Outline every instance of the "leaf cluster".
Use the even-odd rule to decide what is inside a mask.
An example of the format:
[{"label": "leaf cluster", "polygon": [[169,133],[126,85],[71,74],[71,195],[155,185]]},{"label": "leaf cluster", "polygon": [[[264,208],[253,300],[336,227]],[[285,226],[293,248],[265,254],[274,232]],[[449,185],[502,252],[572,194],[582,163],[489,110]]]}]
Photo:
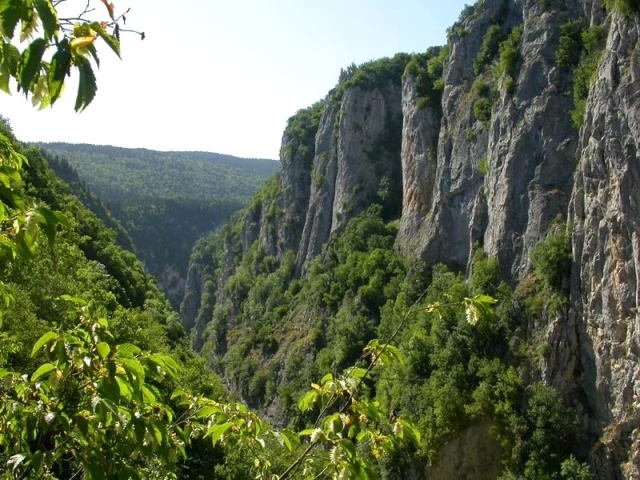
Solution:
[{"label": "leaf cluster", "polygon": [[[60,18],[54,4],[49,0],[8,0],[0,3],[0,31],[1,35],[0,48],[0,89],[10,94],[10,80],[16,80],[19,91],[23,91],[26,96],[31,95],[32,103],[42,109],[54,104],[60,97],[67,77],[74,68],[79,73],[79,84],[75,105],[75,111],[83,111],[94,99],[97,89],[96,79],[91,60],[99,67],[96,43],[99,38],[118,56],[120,56],[119,29],[122,17],[114,17],[113,5],[106,2],[108,16],[106,21],[89,21],[85,16],[89,10],[89,6],[74,20]],[[20,43],[31,42],[22,50],[13,42],[18,28]],[[36,32],[42,33],[33,39]]]}]

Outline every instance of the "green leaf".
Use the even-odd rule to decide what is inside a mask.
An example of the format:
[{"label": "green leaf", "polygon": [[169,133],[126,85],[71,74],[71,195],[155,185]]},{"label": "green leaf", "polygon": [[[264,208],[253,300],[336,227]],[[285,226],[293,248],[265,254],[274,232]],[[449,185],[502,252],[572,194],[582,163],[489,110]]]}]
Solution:
[{"label": "green leaf", "polygon": [[69,40],[66,38],[58,43],[57,50],[52,58],[49,71],[49,102],[52,106],[61,95],[65,79],[69,71],[71,64],[71,53],[69,45]]},{"label": "green leaf", "polygon": [[288,450],[291,451],[293,450],[293,443],[294,443],[299,446],[300,441],[298,435],[294,432],[290,430],[286,429],[281,431],[283,438],[284,443]]},{"label": "green leaf", "polygon": [[408,436],[416,448],[419,448],[421,443],[421,438],[419,430],[410,422],[401,418],[400,422],[403,427],[403,433]]},{"label": "green leaf", "polygon": [[31,379],[32,382],[35,382],[45,376],[49,374],[56,369],[55,365],[54,365],[50,363],[46,363],[41,366],[32,374]]},{"label": "green leaf", "polygon": [[33,41],[23,53],[21,57],[21,64],[19,81],[19,85],[25,93],[25,95],[30,91],[32,82],[35,76],[40,71],[42,58],[46,48],[46,41],[40,38]]},{"label": "green leaf", "polygon": [[43,206],[37,207],[37,211],[40,215],[40,224],[42,228],[48,239],[50,245],[53,245],[55,239],[56,231],[56,227],[58,224],[58,216],[48,208]]},{"label": "green leaf", "polygon": [[222,436],[234,425],[231,421],[226,423],[212,426],[205,434],[204,438],[211,436],[213,446],[215,446]]},{"label": "green leaf", "polygon": [[35,355],[41,348],[52,340],[56,338],[57,338],[57,334],[54,332],[47,332],[39,338],[32,348],[31,357],[34,357]]},{"label": "green leaf", "polygon": [[110,348],[108,344],[104,342],[100,342],[97,346],[97,351],[100,356],[104,359],[106,359],[109,354],[111,349]]},{"label": "green leaf", "polygon": [[324,386],[325,385],[333,380],[333,375],[330,373],[328,373],[322,378],[320,384]]},{"label": "green leaf", "polygon": [[143,385],[142,388],[143,397],[145,402],[149,404],[153,405],[157,404],[156,397],[150,389],[145,385]]},{"label": "green leaf", "polygon": [[99,58],[97,54],[97,50],[94,43],[91,43],[87,48],[88,51],[91,55],[96,63],[96,65],[99,69],[100,65],[100,61]]},{"label": "green leaf", "polygon": [[162,445],[163,441],[163,433],[161,429],[160,429],[155,423],[150,426],[150,429],[153,435],[153,437],[156,441],[158,445]]},{"label": "green leaf", "polygon": [[122,344],[116,346],[116,351],[119,356],[123,357],[132,358],[136,355],[141,354],[141,349],[133,344]]},{"label": "green leaf", "polygon": [[283,445],[286,447],[289,452],[291,452],[293,448],[291,443],[289,439],[286,435],[281,435],[283,441]]},{"label": "green leaf", "polygon": [[88,59],[78,55],[75,60],[79,73],[79,78],[78,91],[74,108],[76,112],[82,112],[93,100],[97,91],[97,85],[95,75]]},{"label": "green leaf", "polygon": [[88,436],[89,432],[89,424],[87,420],[81,415],[77,414],[74,418],[74,423],[82,435],[83,436],[88,440],[89,440]]},{"label": "green leaf", "polygon": [[104,399],[109,400],[116,403],[120,400],[120,386],[117,381],[114,377],[106,376],[101,381],[98,388]]},{"label": "green leaf", "polygon": [[181,389],[177,388],[178,389],[175,389],[170,398],[170,400],[173,400],[179,397],[183,397],[187,393]]},{"label": "green leaf", "polygon": [[133,398],[132,394],[133,388],[131,384],[122,378],[118,376],[115,376],[116,380],[120,389],[120,393],[121,397],[123,397],[128,400],[130,400]]},{"label": "green leaf", "polygon": [[356,452],[355,445],[350,440],[346,439],[342,439],[338,442],[342,448],[347,454],[350,460],[354,460],[356,456]]},{"label": "green leaf", "polygon": [[50,0],[35,0],[35,7],[41,19],[44,29],[44,35],[47,40],[52,38],[58,34],[60,26],[57,14]]},{"label": "green leaf", "polygon": [[114,52],[121,59],[120,52],[120,43],[118,39],[114,36],[110,35],[102,28],[101,24],[97,22],[93,22],[90,26],[107,44]]},{"label": "green leaf", "polygon": [[66,302],[75,304],[79,306],[86,306],[87,304],[86,300],[80,297],[76,297],[68,295],[63,295],[59,297],[61,298],[60,299]]},{"label": "green leaf", "polygon": [[119,360],[127,375],[131,379],[135,379],[137,383],[138,389],[141,390],[143,386],[145,378],[145,373],[144,368],[140,362],[134,358],[128,358],[124,357],[119,359]]},{"label": "green leaf", "polygon": [[7,43],[2,46],[2,62],[0,66],[0,89],[10,95],[11,91],[9,87],[9,80],[16,75],[19,62],[20,62],[20,52],[14,45]]},{"label": "green leaf", "polygon": [[317,398],[318,394],[315,390],[311,390],[304,395],[298,402],[298,408],[303,412],[310,410],[313,406]]},{"label": "green leaf", "polygon": [[476,303],[484,304],[488,305],[492,305],[497,303],[497,300],[492,297],[485,295],[478,295],[473,298],[473,301]]},{"label": "green leaf", "polygon": [[355,379],[360,379],[364,378],[367,373],[367,369],[357,367],[353,367],[349,369],[348,368],[347,375]]},{"label": "green leaf", "polygon": [[400,350],[396,347],[392,345],[388,345],[386,349],[386,351],[390,357],[394,359],[400,363],[402,365],[404,365],[404,358]]},{"label": "green leaf", "polygon": [[32,473],[39,475],[41,469],[44,456],[43,452],[39,451],[36,451],[31,458],[30,463],[32,469]]},{"label": "green leaf", "polygon": [[221,413],[221,409],[219,407],[211,406],[210,407],[206,407],[200,410],[196,413],[196,418],[200,419],[201,418],[205,418],[217,413]]},{"label": "green leaf", "polygon": [[28,8],[25,3],[25,2],[17,0],[0,0],[0,31],[6,40],[12,40],[16,26],[21,19],[26,19],[28,12]]}]

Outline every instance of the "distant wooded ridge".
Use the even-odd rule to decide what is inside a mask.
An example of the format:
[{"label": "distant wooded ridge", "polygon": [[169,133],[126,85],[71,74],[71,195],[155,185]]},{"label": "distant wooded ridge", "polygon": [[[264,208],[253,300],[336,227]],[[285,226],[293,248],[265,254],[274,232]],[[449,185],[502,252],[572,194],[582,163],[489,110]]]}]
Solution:
[{"label": "distant wooded ridge", "polygon": [[43,143],[37,142],[33,145],[65,158],[78,172],[83,181],[106,201],[117,201],[150,198],[171,198],[220,199],[247,202],[267,178],[279,170],[279,163],[275,160],[242,158],[223,154],[203,152],[164,152],[145,149],[83,144],[57,143]]}]

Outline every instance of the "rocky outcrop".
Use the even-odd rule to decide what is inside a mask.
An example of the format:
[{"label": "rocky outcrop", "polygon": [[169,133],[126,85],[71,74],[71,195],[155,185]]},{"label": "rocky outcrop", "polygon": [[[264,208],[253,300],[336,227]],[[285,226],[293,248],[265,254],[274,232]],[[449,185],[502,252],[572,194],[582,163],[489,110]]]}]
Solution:
[{"label": "rocky outcrop", "polygon": [[[469,263],[474,243],[481,243],[489,254],[498,258],[507,278],[517,282],[529,271],[529,254],[557,216],[565,216],[570,194],[577,136],[567,113],[573,107],[566,80],[554,64],[560,26],[568,20],[570,13],[553,10],[543,12],[539,2],[484,1],[478,6],[474,15],[459,26],[462,32],[453,34],[450,39],[451,53],[444,78],[443,113],[436,158],[429,158],[429,145],[434,133],[434,114],[428,110],[416,111],[410,78],[405,84],[405,128],[403,139],[404,192],[402,226],[398,241],[402,251],[413,251],[431,263],[441,262],[463,266]],[[511,92],[504,85],[505,77],[495,78],[493,72],[475,74],[473,64],[484,35],[491,24],[499,21],[505,33],[521,24],[523,28],[517,74]],[[494,84],[498,98],[493,106],[490,120],[483,122],[477,119],[474,110],[475,94],[471,85],[476,78]]]},{"label": "rocky outcrop", "polygon": [[316,139],[313,178],[308,209],[298,253],[299,271],[305,272],[310,260],[320,253],[322,247],[328,240],[331,232],[341,229],[351,218],[375,201],[384,203],[391,215],[398,215],[400,210],[399,202],[402,178],[400,155],[402,114],[400,86],[390,81],[379,88],[367,89],[357,86],[346,90],[339,107],[335,104],[328,107],[323,114]]},{"label": "rocky outcrop", "polygon": [[569,212],[569,225],[573,233],[574,267],[572,277],[572,298],[579,324],[581,357],[585,370],[583,381],[589,407],[592,412],[590,428],[593,436],[600,439],[595,449],[594,459],[599,479],[640,478],[640,318],[638,314],[640,290],[640,47],[638,43],[640,24],[637,16],[632,20],[615,13],[609,19],[607,46],[590,91],[584,125],[581,131],[578,149],[579,160]]}]

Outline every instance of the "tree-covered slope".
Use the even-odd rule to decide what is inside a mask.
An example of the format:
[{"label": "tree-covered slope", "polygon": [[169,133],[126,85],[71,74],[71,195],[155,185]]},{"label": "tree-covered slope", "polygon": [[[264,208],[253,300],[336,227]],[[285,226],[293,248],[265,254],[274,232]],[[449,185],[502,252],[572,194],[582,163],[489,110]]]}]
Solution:
[{"label": "tree-covered slope", "polygon": [[[375,477],[376,458],[420,443],[411,424],[402,419],[392,422],[364,397],[363,372],[354,369],[324,380],[322,385],[335,391],[334,403],[348,400],[341,415],[353,419],[348,439],[336,430],[335,415],[317,417],[324,433],[307,441],[308,431],[276,430],[243,403],[226,401],[227,391],[205,361],[193,352],[174,311],[135,256],[116,244],[116,234],[70,192],[70,187],[54,174],[38,149],[17,143],[4,123],[0,127],[3,145],[0,191],[2,211],[11,213],[0,224],[0,434],[0,477],[105,480],[116,478],[143,480],[154,478],[246,480],[253,478],[299,478],[298,471],[322,477],[330,467],[344,476]],[[5,158],[24,159],[24,168],[9,170]],[[94,203],[93,208],[101,212],[101,203]],[[47,217],[42,229],[33,221],[42,222]]]},{"label": "tree-covered slope", "polygon": [[[26,200],[47,206],[56,213],[58,224],[55,240],[51,244],[42,231],[35,231],[35,252],[14,259],[0,277],[3,299],[0,316],[0,395],[3,399],[2,412],[12,385],[6,378],[7,371],[19,371],[30,377],[44,359],[44,353],[32,354],[32,346],[44,332],[75,332],[78,326],[77,314],[69,313],[84,304],[80,312],[96,321],[102,317],[109,323],[112,344],[131,344],[145,351],[167,355],[184,370],[177,381],[157,383],[152,387],[158,396],[167,395],[177,386],[224,400],[228,393],[219,378],[210,372],[203,360],[197,357],[189,346],[177,314],[134,254],[115,243],[118,233],[110,228],[70,192],[71,188],[52,171],[38,149],[21,145],[13,139],[14,146],[28,161],[22,174]],[[7,433],[4,429],[0,446],[0,477],[11,478],[8,453],[4,440]],[[80,390],[67,392],[70,400],[56,399],[60,411],[67,407],[62,401],[75,402],[89,394],[83,385]],[[69,478],[77,466],[61,464],[57,470],[58,478]],[[25,412],[34,427],[45,411]],[[138,464],[142,475],[151,474],[153,467],[143,462]],[[208,451],[219,464],[223,461],[222,450]],[[0,133],[13,138],[4,120],[0,125]],[[181,468],[187,472],[203,460],[196,459],[193,464],[186,462]],[[118,454],[115,448],[113,452],[102,452],[105,457]],[[92,198],[96,209],[101,208],[99,200]],[[28,402],[25,398],[21,407],[28,409]]]},{"label": "tree-covered slope", "polygon": [[[141,149],[129,149],[101,146],[63,144],[41,144],[43,154],[53,169],[68,182],[73,191],[93,211],[113,228],[117,230],[119,243],[127,248],[132,244],[135,252],[143,262],[147,271],[155,276],[162,290],[176,309],[182,297],[190,251],[197,239],[206,234],[215,231],[229,215],[243,206],[254,192],[278,169],[278,163],[270,160],[243,159],[225,155],[191,152],[158,152]],[[98,197],[106,202],[107,206],[102,205]]]},{"label": "tree-covered slope", "polygon": [[200,152],[162,152],[143,149],[133,149],[116,147],[58,143],[34,145],[65,158],[92,190],[106,201],[127,201],[160,198],[179,198],[227,200],[246,202],[268,178],[278,170],[280,164],[272,160],[239,158],[228,155]]}]

